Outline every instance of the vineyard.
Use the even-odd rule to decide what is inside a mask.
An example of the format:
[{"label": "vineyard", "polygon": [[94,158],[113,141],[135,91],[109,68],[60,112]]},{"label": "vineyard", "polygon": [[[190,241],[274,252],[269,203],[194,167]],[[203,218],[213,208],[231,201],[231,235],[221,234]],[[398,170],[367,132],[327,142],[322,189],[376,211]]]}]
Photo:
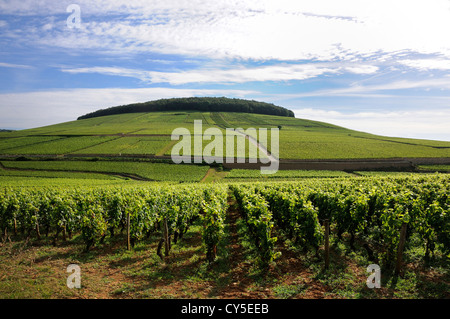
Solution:
[{"label": "vineyard", "polygon": [[37,241],[47,238],[55,245],[69,241],[76,235],[83,241],[83,253],[87,253],[95,247],[105,249],[105,241],[126,234],[123,248],[131,252],[140,242],[154,240],[154,252],[162,262],[170,255],[173,247],[184,240],[185,233],[195,228],[202,241],[202,254],[206,264],[213,265],[224,247],[220,243],[227,234],[226,220],[232,203],[251,243],[255,265],[266,272],[275,267],[284,257],[279,244],[295,247],[304,254],[312,254],[319,265],[327,270],[329,266],[329,241],[335,246],[344,242],[351,250],[363,255],[372,263],[379,264],[384,271],[395,271],[397,275],[402,273],[402,260],[408,260],[408,254],[420,254],[420,259],[426,262],[438,256],[447,262],[450,258],[450,198],[449,175],[432,175],[401,177],[366,177],[310,179],[299,181],[242,183],[196,184],[137,186],[107,186],[67,188],[43,187],[15,188],[11,187],[3,188],[0,193],[0,219],[2,244],[24,237],[28,241]]},{"label": "vineyard", "polygon": [[220,238],[222,220],[226,210],[227,196],[226,187],[203,188],[171,187],[163,187],[133,188],[119,190],[114,188],[74,190],[38,189],[27,190],[7,189],[0,196],[0,224],[5,241],[12,232],[15,236],[19,232],[40,239],[41,233],[48,237],[51,233],[55,242],[59,238],[64,241],[72,238],[73,234],[80,233],[85,245],[85,251],[89,250],[92,246],[104,240],[107,235],[113,237],[117,230],[127,230],[129,245],[133,246],[138,241],[149,235],[152,231],[163,230],[166,236],[162,236],[158,251],[159,255],[163,242],[166,247],[165,255],[168,255],[170,244],[169,238],[173,237],[175,243],[187,231],[190,224],[200,216],[204,224],[204,242],[211,257]]},{"label": "vineyard", "polygon": [[[225,135],[225,128],[268,128],[268,141],[270,141],[270,129],[281,127],[279,134],[279,149],[280,159],[311,159],[315,160],[346,159],[415,158],[449,158],[450,142],[400,138],[390,138],[351,130],[326,123],[290,117],[261,114],[234,112],[166,111],[168,112],[129,113],[90,118],[31,129],[11,132],[0,132],[0,155],[38,157],[42,155],[69,155],[73,156],[88,155],[100,157],[133,155],[139,157],[170,155],[173,144],[171,136],[174,129],[182,127],[193,132],[194,120],[201,120],[204,130],[211,128],[220,129]],[[226,140],[222,146],[226,150]],[[267,146],[270,152],[271,143]],[[264,144],[263,140],[258,141]]]},{"label": "vineyard", "polygon": [[[0,161],[0,176],[6,173],[11,176],[15,176],[26,173],[29,176],[38,173],[53,173],[57,172],[62,173],[94,173],[96,174],[132,176],[142,180],[166,182],[195,182],[200,180],[205,174],[208,169],[208,166],[180,165],[173,165],[165,163],[134,162],[130,161],[103,161],[98,161],[4,161]],[[1,169],[1,166],[10,170],[8,171]]]},{"label": "vineyard", "polygon": [[271,230],[275,225],[295,243],[306,249],[318,250],[323,241],[325,232],[324,222],[329,221],[332,235],[339,241],[347,237],[351,248],[355,249],[355,242],[365,249],[369,259],[386,267],[390,267],[396,261],[402,225],[407,225],[406,242],[409,247],[415,245],[424,247],[424,258],[428,258],[438,249],[450,258],[450,191],[448,178],[419,178],[377,179],[358,179],[334,181],[312,180],[298,184],[291,183],[246,185],[232,186],[235,196],[249,223],[258,227],[251,227],[254,237],[260,248],[261,260],[265,263],[270,262],[278,256],[271,244],[277,239],[271,235]]}]

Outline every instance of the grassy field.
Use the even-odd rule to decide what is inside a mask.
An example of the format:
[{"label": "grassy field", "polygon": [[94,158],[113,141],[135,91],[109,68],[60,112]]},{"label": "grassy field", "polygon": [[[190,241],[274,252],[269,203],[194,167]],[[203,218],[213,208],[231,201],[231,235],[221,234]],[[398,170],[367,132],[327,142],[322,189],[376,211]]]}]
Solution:
[{"label": "grassy field", "polygon": [[421,176],[427,175],[419,172],[397,172],[391,171],[393,172],[385,171],[357,171],[353,172],[355,175],[364,176],[380,176],[399,177],[417,176]]},{"label": "grassy field", "polygon": [[128,183],[132,180],[138,181],[193,182],[211,183],[220,182],[265,181],[299,180],[307,178],[345,178],[359,176],[384,176],[397,177],[417,175],[425,176],[433,172],[447,173],[450,171],[446,165],[421,166],[417,172],[373,171],[357,171],[351,172],[324,170],[280,170],[273,174],[262,175],[260,169],[223,169],[219,167],[210,167],[206,165],[180,165],[139,161],[95,160],[38,160],[18,161],[4,160],[0,161],[0,179],[3,185],[13,185],[35,186],[41,183],[54,185],[65,184],[90,185],[90,183],[102,185],[110,181],[115,184]]},{"label": "grassy field", "polygon": [[132,154],[156,155],[168,145],[171,141],[170,136],[156,136],[154,137],[120,137],[86,148],[73,152],[73,154],[113,154],[118,155],[125,154],[123,155]]},{"label": "grassy field", "polygon": [[315,170],[280,170],[273,174],[264,175],[263,176],[259,170],[233,169],[225,178],[227,180],[231,180],[240,179],[244,180],[251,179],[270,180],[279,179],[296,179],[301,178],[338,177],[350,177],[354,175],[341,171]]},{"label": "grassy field", "polygon": [[419,165],[418,168],[420,170],[426,171],[443,172],[450,172],[450,165]]},{"label": "grassy field", "polygon": [[[201,180],[205,175],[209,168],[208,166],[185,165],[166,164],[162,163],[137,162],[101,161],[9,161],[2,161],[1,164],[7,169],[28,170],[32,170],[34,175],[38,171],[82,172],[87,173],[103,173],[112,175],[116,174],[121,175],[127,175],[139,177],[147,180],[156,181],[189,182],[196,182]],[[15,171],[7,171],[12,177]],[[20,174],[27,174],[22,172]]]},{"label": "grassy field", "polygon": [[40,170],[8,170],[0,168],[0,176],[5,177],[11,177],[12,180],[15,177],[43,178],[55,178],[76,179],[99,180],[113,180],[118,178],[111,175],[106,174],[88,173],[78,172],[62,171]]},{"label": "grassy field", "polygon": [[70,177],[51,177],[17,176],[0,176],[0,184],[4,187],[19,187],[23,188],[30,187],[32,188],[37,187],[60,187],[64,186],[83,187],[87,185],[91,186],[91,187],[111,185],[116,185],[120,186],[135,183],[135,181],[118,178],[109,179],[101,178],[78,178],[73,175]]},{"label": "grassy field", "polygon": [[[387,137],[364,133],[321,122],[293,118],[256,114],[236,113],[182,112],[157,112],[153,113],[138,113],[114,115],[69,122],[38,128],[20,131],[0,133],[0,154],[98,154],[102,155],[111,154],[170,155],[174,142],[169,139],[174,129],[182,127],[188,129],[193,134],[194,120],[202,120],[203,130],[214,127],[224,132],[225,128],[281,128],[279,133],[280,139],[279,151],[281,159],[356,159],[411,157],[450,157],[450,142]],[[271,146],[269,134],[266,146],[270,150]],[[225,152],[227,144],[224,140],[223,147]],[[204,140],[203,148],[210,142]]]},{"label": "grassy field", "polygon": [[85,136],[80,137],[69,137],[58,139],[53,140],[46,142],[42,142],[37,145],[36,144],[32,144],[25,146],[9,149],[7,150],[6,154],[22,154],[26,155],[33,154],[49,154],[53,155],[60,154],[67,154],[86,149],[92,146],[104,143],[113,139],[112,137],[96,136],[97,137]]},{"label": "grassy field", "polygon": [[8,138],[0,138],[0,152],[3,154],[15,153],[14,149],[26,147],[32,145],[34,145],[35,148],[44,143],[58,140],[62,140],[64,138],[57,136],[32,136],[28,137]]}]

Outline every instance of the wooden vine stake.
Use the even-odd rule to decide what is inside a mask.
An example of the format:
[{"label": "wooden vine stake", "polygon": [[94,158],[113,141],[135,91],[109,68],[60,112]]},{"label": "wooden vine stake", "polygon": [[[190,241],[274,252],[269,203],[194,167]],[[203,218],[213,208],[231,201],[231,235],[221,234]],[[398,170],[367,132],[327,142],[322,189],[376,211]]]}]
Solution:
[{"label": "wooden vine stake", "polygon": [[395,275],[399,275],[402,263],[402,258],[403,250],[405,245],[406,237],[407,224],[405,223],[403,223],[401,229],[400,237],[399,242],[397,254],[397,258],[395,270]]},{"label": "wooden vine stake", "polygon": [[130,233],[130,213],[127,213],[127,250],[131,250]]},{"label": "wooden vine stake", "polygon": [[170,245],[169,240],[167,217],[166,219],[165,217],[164,222],[164,237],[165,251],[165,255],[166,257],[169,256]]},{"label": "wooden vine stake", "polygon": [[329,221],[327,218],[324,222],[325,232],[324,236],[325,242],[325,248],[324,246],[325,252],[325,269],[328,269],[329,267]]},{"label": "wooden vine stake", "polygon": [[41,237],[39,227],[39,222],[37,217],[36,219],[35,228],[38,241],[39,240],[40,240]]}]

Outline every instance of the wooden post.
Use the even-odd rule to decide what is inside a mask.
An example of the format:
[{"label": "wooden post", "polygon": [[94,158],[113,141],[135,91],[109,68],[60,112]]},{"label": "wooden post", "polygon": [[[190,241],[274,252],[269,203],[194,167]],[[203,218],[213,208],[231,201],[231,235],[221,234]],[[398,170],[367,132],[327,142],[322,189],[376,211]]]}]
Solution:
[{"label": "wooden post", "polygon": [[65,223],[62,229],[63,233],[63,241],[66,242],[66,226]]},{"label": "wooden post", "polygon": [[164,237],[165,251],[165,255],[166,257],[169,256],[169,251],[170,247],[169,246],[169,242],[168,227],[167,218],[165,218],[164,221]]},{"label": "wooden post", "polygon": [[6,225],[4,232],[4,237],[3,242],[7,242],[6,241],[8,238],[7,227]]},{"label": "wooden post", "polygon": [[37,216],[36,218],[36,223],[35,227],[37,239],[40,240],[40,238],[41,234],[40,236],[39,223]]},{"label": "wooden post", "polygon": [[325,242],[325,269],[328,269],[329,267],[329,221],[327,218],[324,222],[325,232],[324,236]]},{"label": "wooden post", "polygon": [[400,237],[399,242],[397,254],[397,260],[395,270],[395,274],[399,276],[400,272],[402,261],[402,257],[403,251],[405,244],[406,238],[407,224],[405,223],[403,223],[401,229]]},{"label": "wooden post", "polygon": [[130,213],[127,213],[127,250],[131,250],[130,235]]}]

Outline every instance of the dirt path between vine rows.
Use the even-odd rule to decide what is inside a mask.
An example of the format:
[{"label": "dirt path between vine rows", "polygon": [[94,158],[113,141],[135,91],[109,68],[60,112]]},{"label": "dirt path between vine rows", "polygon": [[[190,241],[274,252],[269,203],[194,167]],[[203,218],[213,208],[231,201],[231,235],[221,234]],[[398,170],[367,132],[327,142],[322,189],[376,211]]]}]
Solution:
[{"label": "dirt path between vine rows", "polygon": [[239,233],[237,224],[241,213],[230,198],[228,202],[229,206],[227,213],[227,221],[229,229],[230,243],[228,248],[230,252],[229,261],[229,284],[222,288],[218,288],[215,297],[229,299],[276,299],[280,298],[273,288],[276,286],[302,285],[305,287],[301,294],[291,297],[295,298],[318,299],[324,298],[327,287],[312,278],[311,272],[303,263],[299,257],[286,247],[284,243],[279,242],[276,249],[283,254],[278,261],[274,264],[270,266],[265,275],[268,284],[256,283],[252,277],[251,272],[254,271],[254,259],[248,259],[246,249],[241,245],[242,239]]},{"label": "dirt path between vine rows", "polygon": [[229,267],[230,271],[229,278],[229,284],[223,288],[219,288],[217,294],[217,298],[232,299],[240,299],[244,298],[248,299],[259,298],[268,298],[268,291],[249,291],[249,287],[254,283],[249,276],[250,268],[252,267],[251,263],[245,260],[244,253],[244,249],[240,243],[241,239],[239,237],[237,224],[240,213],[238,209],[233,205],[234,201],[229,198],[228,203],[229,207],[227,211],[227,221],[229,228],[230,244],[228,248],[230,252],[229,261]]}]

